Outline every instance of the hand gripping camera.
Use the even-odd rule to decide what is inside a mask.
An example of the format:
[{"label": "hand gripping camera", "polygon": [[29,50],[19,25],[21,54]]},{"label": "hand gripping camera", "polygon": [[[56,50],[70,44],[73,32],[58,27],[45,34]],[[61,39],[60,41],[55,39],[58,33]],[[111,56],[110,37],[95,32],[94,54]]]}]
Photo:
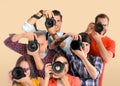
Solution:
[{"label": "hand gripping camera", "polygon": [[56,23],[55,19],[53,17],[51,18],[46,18],[45,25],[47,29],[53,27]]},{"label": "hand gripping camera", "polygon": [[79,37],[78,40],[72,40],[71,44],[70,45],[73,50],[80,50],[80,45],[84,50],[84,44],[83,44],[81,39]]},{"label": "hand gripping camera", "polygon": [[25,77],[25,73],[24,75],[25,70],[23,68],[19,67],[15,67],[12,72],[12,74],[13,78],[17,79],[21,79],[21,78]]},{"label": "hand gripping camera", "polygon": [[65,64],[59,61],[57,61],[52,64],[52,69],[55,73],[59,74],[60,73],[64,70]]},{"label": "hand gripping camera", "polygon": [[104,29],[102,24],[100,23],[95,23],[95,31],[99,33],[100,34],[102,30],[103,32],[103,28]]},{"label": "hand gripping camera", "polygon": [[38,48],[38,43],[36,39],[35,38],[34,36],[34,41],[28,41],[28,50],[30,50],[32,52],[36,51]]}]

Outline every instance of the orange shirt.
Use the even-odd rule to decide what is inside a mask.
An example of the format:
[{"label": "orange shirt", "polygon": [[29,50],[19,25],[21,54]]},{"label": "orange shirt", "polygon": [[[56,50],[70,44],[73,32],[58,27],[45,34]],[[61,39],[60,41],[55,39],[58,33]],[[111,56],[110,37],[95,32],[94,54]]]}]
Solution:
[{"label": "orange shirt", "polygon": [[[102,73],[100,77],[99,84],[99,86],[102,86],[102,80],[105,66],[105,62],[102,58],[98,49],[96,42],[93,38],[91,34],[89,35],[90,37],[92,42],[90,48],[90,55],[96,56],[100,56],[103,62],[103,68]],[[115,55],[115,42],[111,39],[108,37],[106,36],[102,38],[102,41],[104,45],[107,50],[112,52],[113,54],[113,58]]]},{"label": "orange shirt", "polygon": [[[70,85],[71,86],[81,86],[81,82],[79,78],[71,75],[69,74],[67,74]],[[57,86],[57,79],[50,79],[49,81],[49,85],[47,86]]]}]

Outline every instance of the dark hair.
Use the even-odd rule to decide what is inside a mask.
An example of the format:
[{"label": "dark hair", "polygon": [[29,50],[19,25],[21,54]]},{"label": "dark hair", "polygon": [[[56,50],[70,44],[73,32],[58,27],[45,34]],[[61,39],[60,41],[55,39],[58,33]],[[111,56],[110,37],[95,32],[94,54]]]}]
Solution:
[{"label": "dark hair", "polygon": [[98,14],[95,18],[95,24],[98,20],[98,18],[107,18],[107,19],[109,23],[109,18],[106,14],[100,13],[102,14]]},{"label": "dark hair", "polygon": [[30,77],[35,78],[36,76],[36,74],[35,74],[33,66],[31,61],[30,60],[30,56],[26,55],[22,55],[24,56],[20,56],[17,61],[15,66],[18,67],[19,67],[21,62],[24,61],[25,61],[29,64],[30,70]]},{"label": "dark hair", "polygon": [[62,16],[60,12],[61,11],[55,10],[52,11],[55,16],[60,16],[61,22],[62,20]]},{"label": "dark hair", "polygon": [[53,62],[55,62],[57,58],[61,57],[62,55],[62,57],[66,58],[66,61],[67,59],[69,70],[68,68],[68,73],[70,73],[70,62],[66,53],[64,52],[59,52],[55,54],[54,57]]},{"label": "dark hair", "polygon": [[91,44],[91,40],[89,36],[86,32],[82,32],[78,34],[81,35],[82,39],[82,42],[89,42],[87,43]]}]

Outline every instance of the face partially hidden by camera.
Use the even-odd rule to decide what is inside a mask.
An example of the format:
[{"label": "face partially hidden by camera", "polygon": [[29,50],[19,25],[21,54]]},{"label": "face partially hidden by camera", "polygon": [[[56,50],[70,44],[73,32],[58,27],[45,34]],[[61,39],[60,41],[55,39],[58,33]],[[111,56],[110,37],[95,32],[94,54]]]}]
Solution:
[{"label": "face partially hidden by camera", "polygon": [[[82,42],[84,46],[84,47],[83,51],[86,56],[87,56],[88,52],[89,54],[90,48],[90,44],[87,42]],[[81,47],[81,46],[80,45],[80,47]]]},{"label": "face partially hidden by camera", "polygon": [[57,16],[54,16],[54,18],[56,22],[55,26],[56,30],[56,32],[59,32],[61,28],[62,22],[62,21],[59,15],[55,15]]},{"label": "face partially hidden by camera", "polygon": [[107,18],[98,18],[96,23],[101,23],[102,24],[104,29],[103,28],[103,32],[102,30],[100,34],[103,35],[107,32],[108,28],[108,25],[109,23]]},{"label": "face partially hidden by camera", "polygon": [[24,71],[25,76],[30,77],[30,68],[28,62],[24,61],[22,61],[19,66],[24,69],[25,69],[25,73]]},{"label": "face partially hidden by camera", "polygon": [[65,65],[63,71],[62,72],[58,74],[53,71],[53,77],[56,78],[60,78],[66,75],[69,69],[69,67],[68,62],[66,58],[62,56],[61,56],[54,61],[57,62],[58,61],[64,64]]}]

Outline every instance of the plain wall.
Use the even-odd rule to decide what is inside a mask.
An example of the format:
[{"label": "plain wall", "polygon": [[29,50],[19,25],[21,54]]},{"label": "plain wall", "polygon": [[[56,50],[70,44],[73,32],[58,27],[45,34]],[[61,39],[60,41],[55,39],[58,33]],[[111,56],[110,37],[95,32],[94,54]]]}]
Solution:
[{"label": "plain wall", "polygon": [[[120,37],[119,31],[120,27],[119,23],[120,15],[119,9],[120,7],[120,1],[118,0],[73,0],[1,0],[0,3],[0,86],[8,86],[8,73],[14,66],[17,59],[20,55],[6,47],[3,42],[8,36],[11,33],[23,33],[22,26],[24,22],[25,21],[31,16],[37,12],[41,9],[53,10],[54,9],[60,10],[63,16],[63,22],[61,30],[67,32],[71,32],[76,33],[84,31],[89,23],[89,22],[94,21],[95,16],[100,13],[104,13],[108,15],[110,18],[110,22],[109,29],[106,35],[107,35],[113,39],[116,43],[116,54],[114,59],[108,63],[106,65],[103,81],[103,86],[112,86],[117,85],[115,86],[120,86],[119,80],[120,74],[120,60],[119,56],[120,46],[120,41],[119,37]],[[44,20],[38,23],[42,23],[40,24],[42,25],[37,27],[41,28],[45,29],[43,24]]]}]

